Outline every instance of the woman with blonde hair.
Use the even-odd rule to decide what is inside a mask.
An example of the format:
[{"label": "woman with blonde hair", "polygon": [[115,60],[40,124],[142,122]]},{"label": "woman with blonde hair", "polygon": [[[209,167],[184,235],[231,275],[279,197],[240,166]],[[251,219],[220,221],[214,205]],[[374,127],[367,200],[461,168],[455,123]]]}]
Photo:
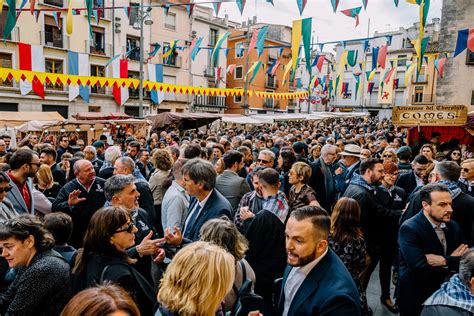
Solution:
[{"label": "woman with blonde hair", "polygon": [[396,152],[394,148],[387,148],[383,151],[382,156],[382,158],[384,162],[386,161],[390,161],[396,164],[398,164],[398,160]]},{"label": "woman with blonde hair", "polygon": [[200,231],[201,240],[213,243],[224,248],[226,250],[232,255],[236,261],[235,270],[235,278],[232,290],[225,296],[225,305],[226,311],[233,311],[237,300],[239,290],[247,279],[252,282],[252,290],[256,280],[255,274],[249,263],[244,259],[249,246],[247,240],[238,230],[234,223],[225,217],[222,218],[209,220],[202,227]]},{"label": "woman with blonde hair", "polygon": [[162,315],[173,315],[190,316],[192,315],[203,316],[225,315],[222,309],[222,302],[227,293],[230,291],[234,282],[235,268],[235,260],[233,256],[220,247],[203,241],[197,241],[185,247],[176,254],[167,269],[163,277],[157,297],[160,304],[159,310]]},{"label": "woman with blonde hair", "polygon": [[49,165],[45,165],[47,164],[42,164],[39,168],[35,176],[37,180],[36,189],[45,195],[49,199],[55,200],[61,188],[60,184],[54,181],[53,175]]},{"label": "woman with blonde hair", "polygon": [[60,316],[81,316],[114,315],[141,316],[141,314],[136,304],[128,293],[124,289],[117,285],[107,282],[103,284],[86,289],[80,292],[73,297],[65,307]]}]

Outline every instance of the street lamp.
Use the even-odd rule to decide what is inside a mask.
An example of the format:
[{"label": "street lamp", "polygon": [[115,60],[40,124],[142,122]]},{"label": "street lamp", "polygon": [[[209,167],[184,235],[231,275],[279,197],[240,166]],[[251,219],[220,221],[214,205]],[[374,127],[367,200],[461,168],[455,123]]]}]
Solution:
[{"label": "street lamp", "polygon": [[137,21],[133,24],[133,28],[140,31],[140,46],[139,51],[140,55],[139,74],[139,118],[143,118],[143,84],[144,76],[143,78],[144,50],[143,44],[144,40],[144,25],[150,26],[154,23],[150,15],[151,7],[148,7],[145,12],[144,7],[144,2],[145,1],[141,0],[141,4],[138,13],[137,17]]}]

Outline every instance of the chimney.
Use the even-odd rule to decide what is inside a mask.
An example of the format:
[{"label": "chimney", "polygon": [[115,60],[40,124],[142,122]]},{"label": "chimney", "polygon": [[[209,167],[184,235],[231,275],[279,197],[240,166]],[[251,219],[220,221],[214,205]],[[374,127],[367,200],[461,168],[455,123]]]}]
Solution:
[{"label": "chimney", "polygon": [[246,21],[243,21],[242,23],[242,27],[246,27],[247,26]]},{"label": "chimney", "polygon": [[224,17],[224,23],[227,27],[228,25],[228,19],[229,17],[227,13],[226,13]]},{"label": "chimney", "polygon": [[252,23],[253,25],[257,24],[257,16],[253,16],[253,20]]}]

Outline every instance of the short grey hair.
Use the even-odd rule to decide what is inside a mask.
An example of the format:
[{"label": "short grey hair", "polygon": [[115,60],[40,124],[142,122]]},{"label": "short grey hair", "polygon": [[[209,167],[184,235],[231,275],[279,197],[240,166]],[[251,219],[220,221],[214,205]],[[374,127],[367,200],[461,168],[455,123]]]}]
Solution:
[{"label": "short grey hair", "polygon": [[467,286],[470,290],[471,286],[471,280],[474,276],[474,248],[471,248],[467,250],[467,251],[462,257],[460,261],[459,270],[459,277],[463,284]]},{"label": "short grey hair", "polygon": [[435,165],[435,169],[440,175],[443,180],[446,180],[456,182],[459,180],[461,173],[461,168],[456,162],[452,161],[443,161],[441,162],[440,162]]},{"label": "short grey hair", "polygon": [[182,172],[182,176],[186,175],[195,182],[199,183],[204,184],[204,190],[209,191],[215,188],[217,174],[214,168],[210,162],[203,160],[199,158],[195,158],[188,161],[183,165]]},{"label": "short grey hair", "polygon": [[275,153],[270,150],[266,149],[259,151],[259,154],[263,154],[267,156],[270,156],[274,162],[276,158]]},{"label": "short grey hair", "polygon": [[337,146],[329,144],[325,144],[321,149],[321,154],[322,156],[326,156],[328,152],[329,153],[332,150],[336,150],[337,148]]},{"label": "short grey hair", "polygon": [[120,158],[122,154],[119,146],[111,146],[105,150],[104,157],[105,161],[107,161],[113,163],[119,158]]},{"label": "short grey hair", "polygon": [[95,158],[97,154],[97,151],[95,147],[90,145],[89,145],[85,147],[83,151],[86,152],[84,151],[89,151],[93,152]]},{"label": "short grey hair", "polygon": [[135,163],[132,158],[128,157],[121,157],[116,160],[118,161],[128,169],[129,169],[132,174],[135,169]]},{"label": "short grey hair", "polygon": [[104,185],[104,193],[106,200],[110,202],[115,195],[118,194],[123,191],[126,187],[135,182],[135,178],[131,175],[115,175],[107,179],[107,180]]}]

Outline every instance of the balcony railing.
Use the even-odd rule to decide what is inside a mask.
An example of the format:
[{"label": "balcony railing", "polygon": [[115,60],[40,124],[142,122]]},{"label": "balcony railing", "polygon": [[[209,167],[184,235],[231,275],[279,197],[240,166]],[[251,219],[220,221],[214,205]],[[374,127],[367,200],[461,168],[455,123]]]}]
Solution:
[{"label": "balcony railing", "polygon": [[429,104],[433,103],[433,99],[434,95],[430,94],[416,94],[412,96],[412,103],[415,104]]},{"label": "balcony railing", "polygon": [[428,75],[424,74],[426,75],[419,75],[417,78],[416,73],[414,77],[413,75],[412,83],[427,83],[428,81]]},{"label": "balcony railing", "polygon": [[138,47],[134,49],[129,53],[128,58],[131,60],[140,61],[140,51],[139,47]]},{"label": "balcony railing", "polygon": [[222,96],[197,95],[196,94],[193,98],[193,103],[195,107],[206,107],[221,108],[225,108],[226,106],[226,97]]},{"label": "balcony railing", "polygon": [[45,4],[59,7],[63,7],[64,3],[63,0],[42,0],[41,2]]},{"label": "balcony railing", "polygon": [[94,43],[93,41],[86,40],[85,43],[85,47],[86,51],[88,54],[92,54],[110,57],[112,54],[112,48],[111,44]]},{"label": "balcony railing", "polygon": [[170,58],[171,56],[167,58],[166,57],[163,61],[163,64],[164,66],[168,66],[172,67],[181,68],[182,66],[182,58],[179,56],[175,56],[172,58]]},{"label": "balcony railing", "polygon": [[59,48],[64,49],[69,49],[69,36],[57,35],[51,32],[48,32],[40,31],[41,39],[41,43],[43,46]]}]

